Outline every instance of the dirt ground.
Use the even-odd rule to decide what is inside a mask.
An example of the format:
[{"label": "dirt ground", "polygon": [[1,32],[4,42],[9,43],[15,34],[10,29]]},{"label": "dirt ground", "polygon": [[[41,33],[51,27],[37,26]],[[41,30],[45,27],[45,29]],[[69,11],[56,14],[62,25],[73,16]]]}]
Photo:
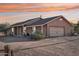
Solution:
[{"label": "dirt ground", "polygon": [[13,49],[15,57],[16,56],[79,56],[79,36],[73,36],[69,37],[63,37],[49,38],[37,41],[33,41],[21,42],[17,42],[5,43],[9,45],[10,45],[11,49]]}]

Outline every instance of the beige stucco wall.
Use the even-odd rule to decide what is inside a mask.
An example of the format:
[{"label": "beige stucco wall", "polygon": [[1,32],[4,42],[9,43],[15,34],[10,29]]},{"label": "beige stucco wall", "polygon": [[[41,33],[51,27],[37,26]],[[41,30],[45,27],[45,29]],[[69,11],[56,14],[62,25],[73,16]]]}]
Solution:
[{"label": "beige stucco wall", "polygon": [[[65,20],[61,20],[57,19],[58,20],[53,20],[47,24],[47,35],[48,37],[50,33],[49,32],[50,26],[55,27],[63,27],[65,32],[65,35],[71,35],[72,31],[73,31],[73,27],[66,21]],[[61,19],[62,19],[62,18],[61,17]]]}]

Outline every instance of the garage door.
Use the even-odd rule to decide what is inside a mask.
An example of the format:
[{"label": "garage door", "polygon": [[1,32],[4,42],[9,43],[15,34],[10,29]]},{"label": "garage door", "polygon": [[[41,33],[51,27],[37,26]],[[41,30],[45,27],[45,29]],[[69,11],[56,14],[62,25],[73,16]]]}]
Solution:
[{"label": "garage door", "polygon": [[62,27],[50,27],[50,36],[64,36],[64,28]]}]

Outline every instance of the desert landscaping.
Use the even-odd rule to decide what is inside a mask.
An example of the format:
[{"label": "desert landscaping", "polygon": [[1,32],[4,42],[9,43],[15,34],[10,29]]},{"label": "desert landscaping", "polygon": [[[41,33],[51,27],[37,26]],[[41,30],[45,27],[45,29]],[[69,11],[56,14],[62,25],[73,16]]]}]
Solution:
[{"label": "desert landscaping", "polygon": [[6,43],[0,42],[0,49],[4,49],[4,45],[9,45],[10,49],[14,50],[13,51],[13,55],[16,56],[62,56],[60,55],[65,56],[78,56],[79,54],[79,36],[64,36],[66,37],[62,37],[48,38],[36,41],[32,41],[18,42],[13,42],[9,43],[11,42],[7,43],[9,42]]},{"label": "desert landscaping", "polygon": [[12,4],[6,3],[1,3],[0,6],[0,10],[1,8],[0,13],[0,56],[79,56],[79,3],[76,4],[72,3],[18,3],[20,4],[16,3],[10,3]]}]

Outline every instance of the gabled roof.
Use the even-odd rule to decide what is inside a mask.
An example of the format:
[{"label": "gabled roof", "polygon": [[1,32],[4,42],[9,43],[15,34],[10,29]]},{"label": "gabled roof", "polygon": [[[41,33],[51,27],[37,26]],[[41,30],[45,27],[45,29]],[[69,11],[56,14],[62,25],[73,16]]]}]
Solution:
[{"label": "gabled roof", "polygon": [[44,19],[40,18],[40,19],[34,22],[30,23],[30,22],[25,24],[25,26],[37,25],[41,25],[50,21],[53,20],[59,16],[55,16],[55,17],[46,18]]},{"label": "gabled roof", "polygon": [[22,25],[27,26],[38,25],[42,25],[52,20],[53,20],[57,19],[61,17],[64,18],[69,24],[71,23],[67,21],[63,16],[59,15],[60,16],[51,17],[43,19],[39,17],[37,18],[32,19],[22,22],[11,25],[13,26]]}]

